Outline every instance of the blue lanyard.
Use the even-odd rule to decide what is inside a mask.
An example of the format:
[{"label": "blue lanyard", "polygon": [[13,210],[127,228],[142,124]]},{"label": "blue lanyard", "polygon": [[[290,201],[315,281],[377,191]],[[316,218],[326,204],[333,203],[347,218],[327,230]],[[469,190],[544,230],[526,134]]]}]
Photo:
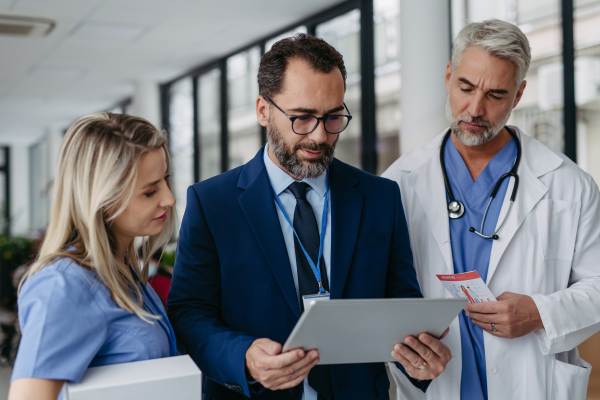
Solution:
[{"label": "blue lanyard", "polygon": [[328,192],[329,186],[328,184],[329,170],[327,170],[326,179],[326,186],[324,206],[322,216],[319,251],[317,264],[315,264],[303,245],[294,227],[277,195],[274,188],[272,188],[276,202],[283,214],[290,227],[292,228],[294,234],[297,239],[300,246],[306,257],[319,285],[319,293],[326,293],[322,285],[322,279],[320,269],[320,262],[322,257],[323,251],[324,239],[326,230],[328,203]]}]

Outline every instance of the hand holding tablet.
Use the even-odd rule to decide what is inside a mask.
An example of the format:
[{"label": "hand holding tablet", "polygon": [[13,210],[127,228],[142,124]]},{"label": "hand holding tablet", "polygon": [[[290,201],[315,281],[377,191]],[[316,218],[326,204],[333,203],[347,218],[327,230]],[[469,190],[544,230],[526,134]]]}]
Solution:
[{"label": "hand holding tablet", "polygon": [[421,333],[417,337],[409,336],[405,338],[405,345],[399,343],[395,345],[392,351],[392,355],[396,361],[400,363],[405,369],[407,374],[414,379],[425,380],[435,379],[438,376],[445,370],[446,365],[452,358],[450,350],[441,340],[449,332],[449,328],[440,336],[439,340],[425,333]]}]

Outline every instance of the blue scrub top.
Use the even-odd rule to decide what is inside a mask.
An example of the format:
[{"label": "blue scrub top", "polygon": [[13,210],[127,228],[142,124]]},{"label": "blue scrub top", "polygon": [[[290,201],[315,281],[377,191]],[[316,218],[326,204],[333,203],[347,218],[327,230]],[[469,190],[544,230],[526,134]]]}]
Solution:
[{"label": "blue scrub top", "polygon": [[18,299],[18,313],[22,336],[11,379],[28,378],[41,378],[79,382],[88,367],[100,366],[153,359],[177,355],[174,333],[159,298],[150,286],[141,287],[144,307],[149,312],[163,318],[152,323],[146,322],[136,315],[119,307],[112,299],[109,291],[94,271],[83,268],[70,258],[59,258],[25,281]]},{"label": "blue scrub top", "polygon": [[[446,142],[444,155],[449,183],[456,200],[463,202],[466,213],[459,219],[450,219],[450,235],[455,273],[462,273],[476,270],[486,283],[493,240],[482,238],[473,232],[469,232],[470,227],[480,230],[483,215],[493,189],[500,177],[511,170],[517,155],[517,147],[514,139],[508,142],[490,161],[474,183],[462,158],[455,147],[451,139]],[[485,352],[483,330],[472,323],[463,310],[459,316],[462,352],[461,400],[487,400],[487,382]],[[482,234],[491,235],[496,228],[503,201],[508,187],[509,179],[505,179],[490,206]]]}]

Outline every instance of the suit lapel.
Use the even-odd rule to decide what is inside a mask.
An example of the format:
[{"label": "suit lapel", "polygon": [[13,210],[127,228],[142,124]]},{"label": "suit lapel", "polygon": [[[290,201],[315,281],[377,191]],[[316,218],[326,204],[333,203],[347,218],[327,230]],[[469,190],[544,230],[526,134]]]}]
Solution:
[{"label": "suit lapel", "polygon": [[331,299],[341,299],[353,257],[358,235],[362,213],[364,195],[354,187],[360,182],[353,176],[352,170],[339,161],[335,159],[330,168],[331,213],[332,217],[331,225],[332,229],[331,274]]},{"label": "suit lapel", "polygon": [[245,166],[238,182],[238,187],[246,190],[237,199],[273,274],[287,302],[298,319],[300,316],[300,310],[286,246],[281,229],[279,220],[275,206],[274,197],[268,175],[262,159],[263,154],[262,149],[257,156]]}]

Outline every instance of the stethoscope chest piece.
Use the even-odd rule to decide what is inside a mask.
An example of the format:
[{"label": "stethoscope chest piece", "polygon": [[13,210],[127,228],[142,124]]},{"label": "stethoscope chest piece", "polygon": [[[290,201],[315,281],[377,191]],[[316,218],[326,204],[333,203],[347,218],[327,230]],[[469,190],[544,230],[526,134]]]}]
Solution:
[{"label": "stethoscope chest piece", "polygon": [[463,204],[459,201],[452,201],[448,203],[448,210],[449,218],[453,219],[457,219],[463,216],[465,212],[465,208]]}]

